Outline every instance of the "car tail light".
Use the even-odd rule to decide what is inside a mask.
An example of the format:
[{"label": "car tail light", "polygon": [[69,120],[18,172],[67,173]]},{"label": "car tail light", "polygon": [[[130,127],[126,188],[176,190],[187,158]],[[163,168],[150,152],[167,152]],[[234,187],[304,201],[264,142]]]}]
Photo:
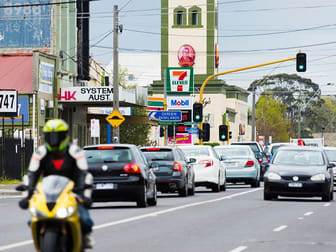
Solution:
[{"label": "car tail light", "polygon": [[248,160],[245,165],[245,167],[249,167],[254,166],[254,161],[252,160]]},{"label": "car tail light", "polygon": [[202,160],[198,163],[205,165],[203,166],[206,167],[213,166],[213,162],[214,164],[213,160]]},{"label": "car tail light", "polygon": [[270,161],[270,155],[267,155],[267,159],[269,163]]},{"label": "car tail light", "polygon": [[97,149],[114,149],[114,146],[98,146]]},{"label": "car tail light", "polygon": [[160,151],[160,148],[146,148],[146,151]]},{"label": "car tail light", "polygon": [[127,173],[141,173],[140,167],[139,167],[137,163],[129,163],[125,165],[124,164],[123,170]]},{"label": "car tail light", "polygon": [[262,159],[258,159],[258,163],[261,164],[262,164]]},{"label": "car tail light", "polygon": [[176,162],[174,162],[173,169],[174,172],[181,172],[182,171],[182,167],[180,163]]}]

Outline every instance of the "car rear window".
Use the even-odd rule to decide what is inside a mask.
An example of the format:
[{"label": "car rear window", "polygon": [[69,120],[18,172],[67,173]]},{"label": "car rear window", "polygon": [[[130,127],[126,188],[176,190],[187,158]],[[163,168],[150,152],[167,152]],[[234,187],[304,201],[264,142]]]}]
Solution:
[{"label": "car rear window", "polygon": [[96,149],[84,149],[85,154],[88,163],[94,163],[99,162],[103,163],[114,162],[128,162],[132,160],[132,157],[130,149],[124,149],[126,148],[118,149],[120,148],[106,149],[100,149],[94,148]]},{"label": "car rear window", "polygon": [[237,148],[215,148],[215,150],[218,154],[219,155],[224,156],[228,158],[237,157],[246,157],[250,155],[250,153],[247,149]]},{"label": "car rear window", "polygon": [[323,157],[322,152],[318,151],[313,151],[291,150],[283,150],[280,148],[275,156],[273,160],[273,164],[284,165],[306,166],[317,165],[324,165],[324,161]]},{"label": "car rear window", "polygon": [[325,152],[329,160],[329,161],[334,162],[336,161],[336,150],[325,150]]},{"label": "car rear window", "polygon": [[260,152],[259,148],[258,148],[257,144],[251,143],[232,143],[232,145],[241,145],[250,146],[250,147],[254,153],[259,152]]},{"label": "car rear window", "polygon": [[147,148],[149,149],[141,149],[142,152],[149,162],[152,161],[173,161],[174,159],[173,151],[170,149],[151,148]]},{"label": "car rear window", "polygon": [[189,148],[182,148],[182,150],[185,154],[187,156],[194,156],[205,155],[209,156],[210,155],[209,152],[208,148],[198,148],[193,147]]}]

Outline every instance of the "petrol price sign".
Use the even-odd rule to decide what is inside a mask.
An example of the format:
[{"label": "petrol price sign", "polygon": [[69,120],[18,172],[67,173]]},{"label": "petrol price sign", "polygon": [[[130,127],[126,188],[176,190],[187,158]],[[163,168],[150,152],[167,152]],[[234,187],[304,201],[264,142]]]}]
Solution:
[{"label": "petrol price sign", "polygon": [[17,116],[18,102],[17,94],[17,90],[0,90],[0,116],[9,116],[13,117]]}]

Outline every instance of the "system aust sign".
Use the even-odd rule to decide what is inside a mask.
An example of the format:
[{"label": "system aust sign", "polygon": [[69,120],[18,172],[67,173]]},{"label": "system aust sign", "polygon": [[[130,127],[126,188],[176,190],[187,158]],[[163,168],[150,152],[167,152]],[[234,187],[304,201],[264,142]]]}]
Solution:
[{"label": "system aust sign", "polygon": [[193,68],[191,67],[183,67],[179,68],[175,67],[170,67],[168,68],[167,69],[167,78],[168,76],[167,85],[167,94],[188,94],[193,93]]},{"label": "system aust sign", "polygon": [[192,106],[193,102],[192,97],[185,97],[177,96],[173,96],[171,97],[167,97],[167,108],[170,109],[187,109],[192,108]]}]

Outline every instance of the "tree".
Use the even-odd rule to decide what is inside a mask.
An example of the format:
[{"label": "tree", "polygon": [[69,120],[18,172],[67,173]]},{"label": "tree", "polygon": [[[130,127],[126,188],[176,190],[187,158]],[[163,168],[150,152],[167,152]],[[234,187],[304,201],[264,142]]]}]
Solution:
[{"label": "tree", "polygon": [[249,90],[253,90],[255,88],[257,94],[262,95],[267,91],[272,91],[274,99],[281,101],[282,104],[286,104],[286,116],[290,121],[293,127],[297,128],[298,120],[304,121],[311,116],[311,107],[320,105],[321,101],[320,97],[321,91],[318,84],[314,83],[309,79],[303,78],[295,74],[287,74],[283,73],[269,76],[266,76],[262,79],[253,81],[249,86]]},{"label": "tree", "polygon": [[279,100],[274,100],[272,92],[267,92],[262,96],[260,97],[256,105],[256,128],[257,134],[264,136],[267,140],[271,135],[274,142],[289,142],[289,135],[291,127],[290,121],[286,119],[286,105],[282,104]]}]

